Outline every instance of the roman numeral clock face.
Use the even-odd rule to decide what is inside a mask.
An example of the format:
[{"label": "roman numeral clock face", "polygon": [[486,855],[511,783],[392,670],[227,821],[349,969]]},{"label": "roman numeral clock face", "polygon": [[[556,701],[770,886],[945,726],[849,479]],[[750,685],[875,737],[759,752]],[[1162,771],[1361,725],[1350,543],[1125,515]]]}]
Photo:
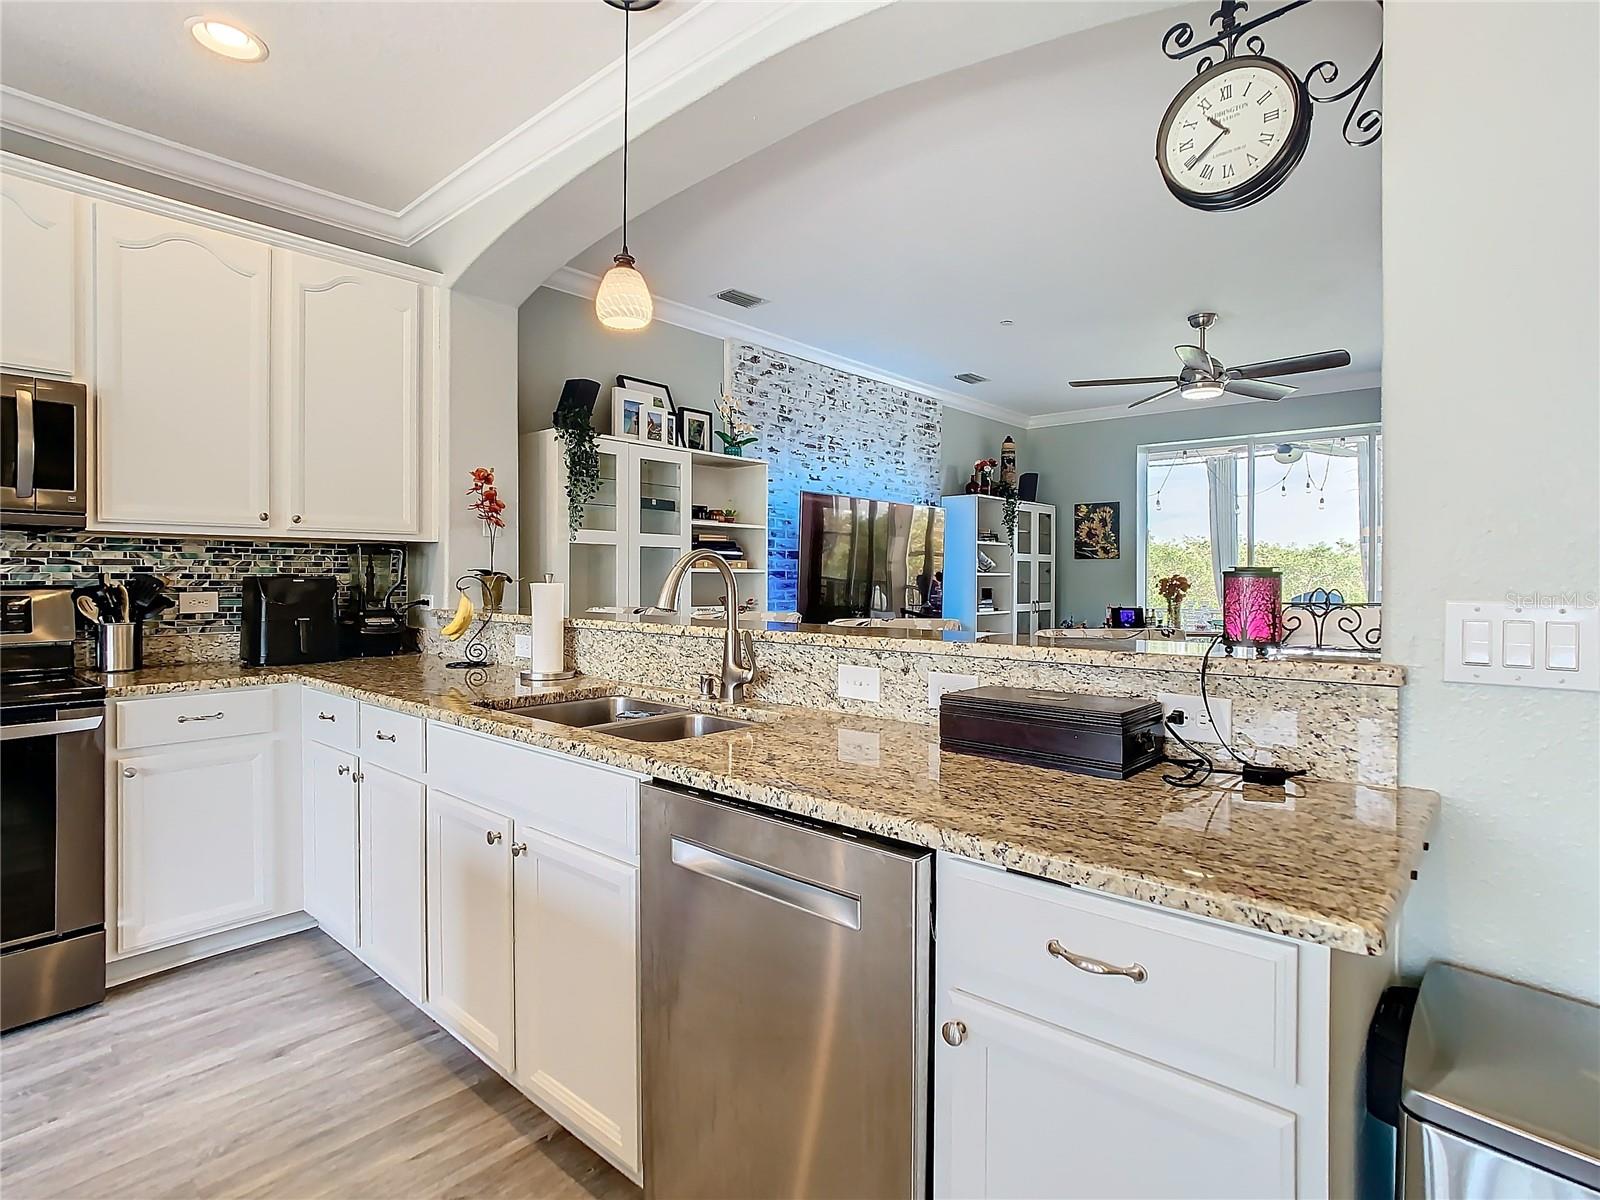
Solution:
[{"label": "roman numeral clock face", "polygon": [[1158,135],[1157,157],[1165,182],[1176,197],[1194,207],[1209,210],[1240,208],[1257,201],[1277,188],[1302,157],[1309,134],[1310,114],[1299,81],[1270,59],[1244,56],[1223,62],[1190,82],[1168,108]]}]

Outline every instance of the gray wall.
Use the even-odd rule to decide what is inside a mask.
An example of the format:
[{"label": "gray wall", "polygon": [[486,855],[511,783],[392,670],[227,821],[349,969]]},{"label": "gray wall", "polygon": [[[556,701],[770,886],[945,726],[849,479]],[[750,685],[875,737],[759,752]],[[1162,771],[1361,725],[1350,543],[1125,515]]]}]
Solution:
[{"label": "gray wall", "polygon": [[[1594,373],[1600,354],[1600,98],[1592,55],[1600,35],[1600,9],[1592,4],[1392,4],[1385,9],[1383,175],[1385,460],[1385,655],[1408,669],[1401,700],[1400,780],[1441,792],[1443,807],[1402,924],[1402,966],[1411,973],[1444,959],[1600,1002],[1600,695],[1441,682],[1446,600],[1505,600],[1509,592],[1564,594],[1591,611],[1600,592],[1600,410]],[[1560,164],[1548,186],[1529,188],[1523,171],[1483,171],[1461,188],[1459,166],[1485,146],[1516,146],[1519,161]],[[1488,77],[1503,96],[1538,96],[1539,107],[1564,119],[1528,122],[1525,104],[1483,104],[1479,90]],[[1464,352],[1471,355],[1471,370],[1451,370]]]},{"label": "gray wall", "polygon": [[[1381,396],[1376,388],[1321,396],[1309,396],[1281,402],[1229,405],[1041,428],[1030,430],[1021,469],[1041,471],[1040,499],[1058,506],[1062,536],[1058,549],[1058,621],[1070,616],[1099,625],[1107,605],[1140,603],[1137,591],[1136,456],[1139,445],[1378,422]],[[1121,502],[1121,558],[1114,560],[1075,561],[1071,556],[1071,513],[1073,504],[1091,501]]]},{"label": "gray wall", "polygon": [[1001,445],[1007,434],[1017,442],[1019,471],[1039,469],[1036,465],[1030,465],[1027,449],[1028,431],[946,406],[943,411],[941,493],[946,496],[961,493],[970,476],[973,463],[983,458],[999,458]]}]

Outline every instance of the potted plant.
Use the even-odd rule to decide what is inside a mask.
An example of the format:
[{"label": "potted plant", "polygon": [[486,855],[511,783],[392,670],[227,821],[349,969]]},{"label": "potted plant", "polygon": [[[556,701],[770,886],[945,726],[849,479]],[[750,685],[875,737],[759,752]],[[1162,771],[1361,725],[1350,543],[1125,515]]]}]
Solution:
[{"label": "potted plant", "polygon": [[503,515],[506,506],[499,497],[495,482],[494,467],[478,467],[471,472],[471,486],[468,492],[470,508],[485,527],[489,542],[489,568],[472,571],[481,586],[484,612],[497,613],[503,604],[505,583],[510,582],[510,576],[494,569],[494,554],[498,531],[506,526]]},{"label": "potted plant", "polygon": [[723,443],[723,454],[741,458],[745,446],[757,441],[754,425],[743,417],[738,401],[731,393],[723,395],[716,405],[727,430],[716,430],[716,435]]},{"label": "potted plant", "polygon": [[1174,574],[1161,578],[1157,583],[1157,590],[1166,602],[1166,623],[1171,629],[1182,630],[1181,606],[1191,586],[1190,581],[1182,574]]},{"label": "potted plant", "polygon": [[592,395],[587,403],[577,402],[569,403],[565,393],[553,416],[553,427],[563,447],[567,481],[569,540],[573,538],[581,525],[586,505],[595,498],[600,489],[599,458],[596,438],[591,422],[593,400]]}]

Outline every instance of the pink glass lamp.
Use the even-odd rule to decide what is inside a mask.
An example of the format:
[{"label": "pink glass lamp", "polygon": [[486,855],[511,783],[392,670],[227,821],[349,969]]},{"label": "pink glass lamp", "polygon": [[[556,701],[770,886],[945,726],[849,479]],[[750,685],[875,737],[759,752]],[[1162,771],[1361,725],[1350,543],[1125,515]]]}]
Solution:
[{"label": "pink glass lamp", "polygon": [[1284,636],[1282,609],[1282,579],[1279,570],[1263,567],[1241,567],[1223,573],[1223,641],[1229,653],[1238,645],[1253,646],[1258,657],[1264,657],[1266,647],[1280,645]]}]

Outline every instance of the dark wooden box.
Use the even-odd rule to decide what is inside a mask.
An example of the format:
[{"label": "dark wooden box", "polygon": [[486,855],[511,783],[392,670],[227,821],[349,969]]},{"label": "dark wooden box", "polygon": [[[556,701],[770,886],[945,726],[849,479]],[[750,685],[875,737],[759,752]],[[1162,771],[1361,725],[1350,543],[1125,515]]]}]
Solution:
[{"label": "dark wooden box", "polygon": [[1124,779],[1160,761],[1163,751],[1162,709],[1158,701],[1085,695],[1012,687],[985,687],[943,694],[939,723],[941,749],[1108,778]]}]

